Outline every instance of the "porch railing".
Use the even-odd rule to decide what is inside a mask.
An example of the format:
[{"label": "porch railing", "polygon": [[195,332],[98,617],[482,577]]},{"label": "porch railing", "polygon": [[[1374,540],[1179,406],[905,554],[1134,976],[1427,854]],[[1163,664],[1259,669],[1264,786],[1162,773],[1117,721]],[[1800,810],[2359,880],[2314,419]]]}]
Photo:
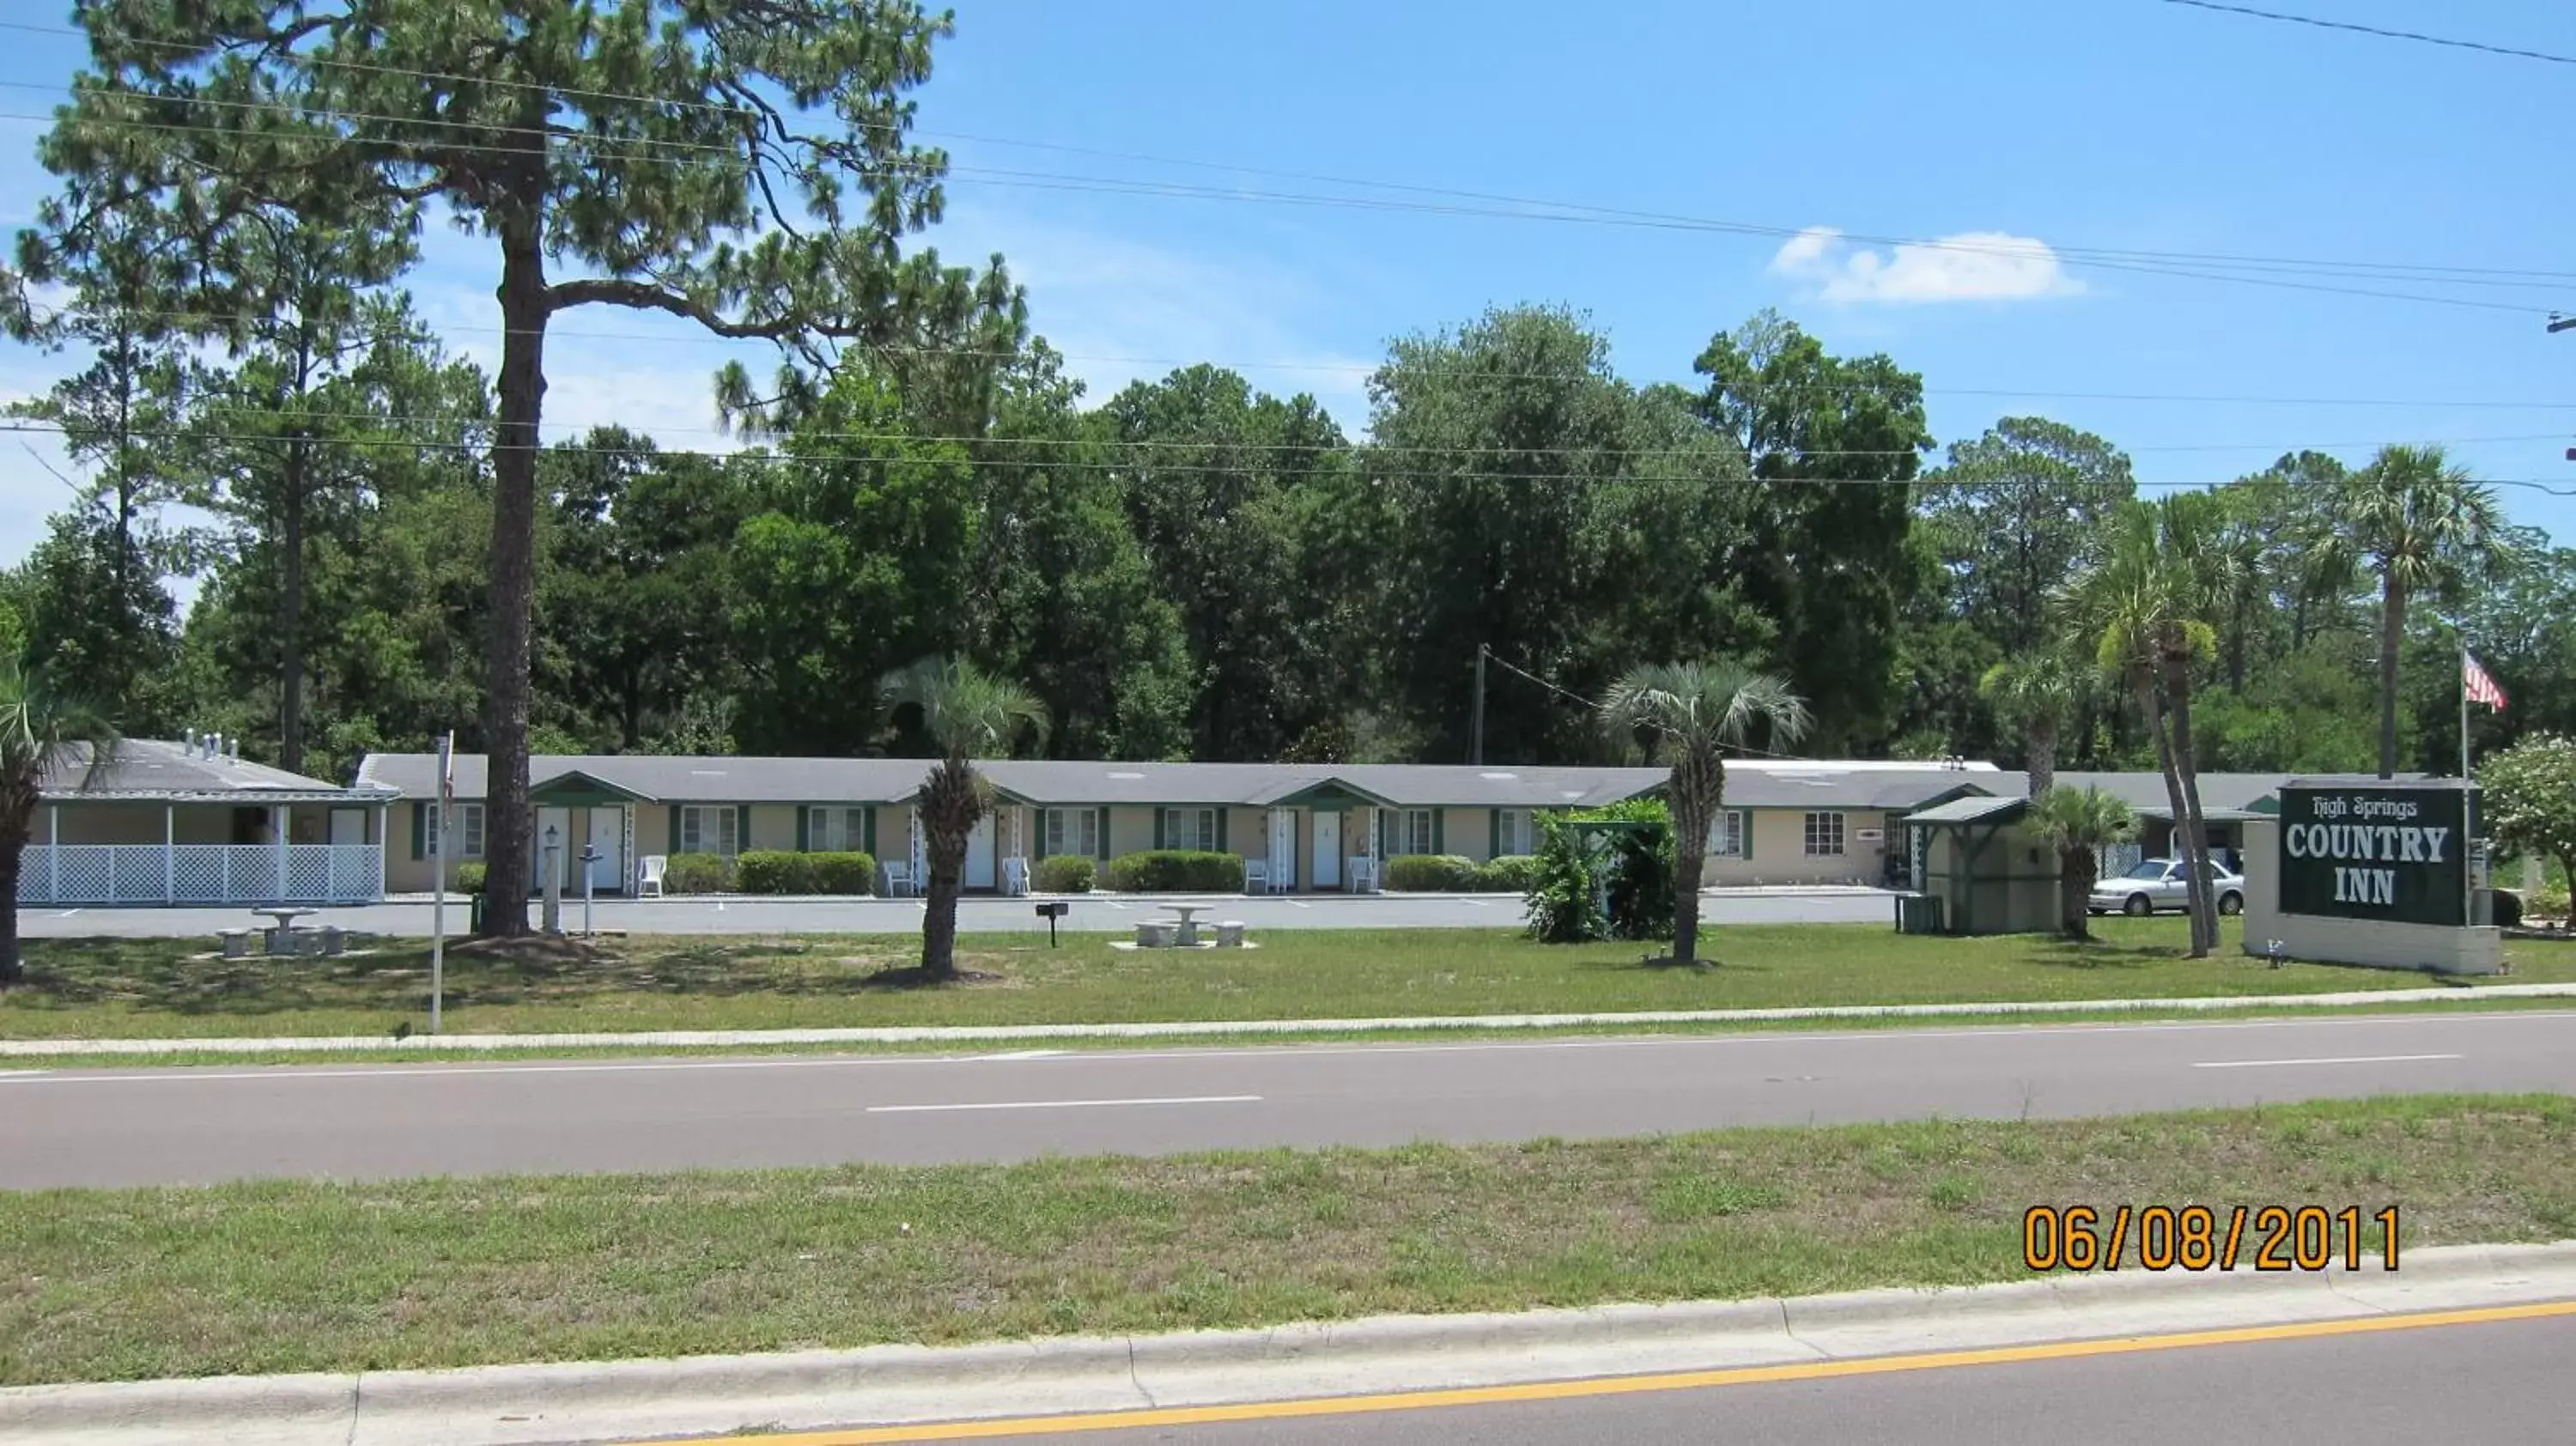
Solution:
[{"label": "porch railing", "polygon": [[374,844],[208,845],[76,845],[28,846],[23,852],[18,893],[19,904],[110,905],[151,904],[200,905],[280,903],[345,904],[376,902],[384,896],[382,847]]}]

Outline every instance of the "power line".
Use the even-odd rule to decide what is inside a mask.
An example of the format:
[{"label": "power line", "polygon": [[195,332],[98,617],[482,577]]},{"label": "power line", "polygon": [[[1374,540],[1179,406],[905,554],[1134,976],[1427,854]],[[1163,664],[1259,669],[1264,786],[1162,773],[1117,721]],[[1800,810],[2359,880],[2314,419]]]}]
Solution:
[{"label": "power line", "polygon": [[[1483,654],[1489,661],[1518,676],[1575,703],[1588,713],[1599,713],[1599,703],[1518,667],[1499,655],[1488,650]],[[1808,755],[1793,754],[1740,744],[1734,745],[1736,752],[1758,755],[1775,760],[1809,762],[1819,761]]]},{"label": "power line", "polygon": [[[877,461],[941,468],[1132,472],[1133,462],[954,456],[883,458],[812,456],[792,452],[663,448],[658,446],[606,447],[560,442],[538,446],[548,455],[734,461],[764,465],[825,467]],[[1636,483],[1717,482],[1746,488],[1795,487],[1920,487],[1925,479],[1713,476],[1704,471],[1658,474],[1619,471],[1599,472],[1438,471],[1418,468],[1368,472],[1372,479],[1430,482],[1454,481]],[[274,433],[213,432],[174,428],[69,427],[20,421],[0,425],[0,434],[102,437],[113,431],[127,441],[183,441],[273,444],[289,440]],[[498,442],[390,437],[315,436],[299,439],[313,446],[423,451],[475,455],[499,450]],[[2480,478],[2481,485],[2528,489],[2555,496],[2576,496],[2576,485],[2555,485],[2540,479]],[[2194,490],[2220,488],[2244,478],[2134,482],[2141,490]],[[1273,470],[1243,462],[1230,465],[1198,465],[1179,469],[1203,474],[1257,476]],[[996,438],[989,444],[1000,448],[1038,439]],[[889,433],[887,440],[917,442],[923,440]]]},{"label": "power line", "polygon": [[2164,0],[2170,4],[2285,23],[2440,46],[2567,65],[2576,65],[2575,57],[2336,20],[2284,13],[2206,0]]}]

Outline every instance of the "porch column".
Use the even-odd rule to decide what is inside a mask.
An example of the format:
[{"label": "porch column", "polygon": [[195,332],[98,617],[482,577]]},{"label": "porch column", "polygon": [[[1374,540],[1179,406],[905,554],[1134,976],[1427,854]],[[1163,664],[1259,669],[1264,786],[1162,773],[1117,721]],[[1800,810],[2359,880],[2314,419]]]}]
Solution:
[{"label": "porch column", "polygon": [[278,804],[271,808],[276,873],[272,902],[285,903],[288,897],[288,810],[286,805]]},{"label": "porch column", "polygon": [[175,903],[175,805],[165,801],[164,899],[165,904]]},{"label": "porch column", "polygon": [[58,902],[60,898],[59,873],[60,828],[58,804],[48,804],[48,845],[47,849],[48,889],[47,896],[48,902]]}]

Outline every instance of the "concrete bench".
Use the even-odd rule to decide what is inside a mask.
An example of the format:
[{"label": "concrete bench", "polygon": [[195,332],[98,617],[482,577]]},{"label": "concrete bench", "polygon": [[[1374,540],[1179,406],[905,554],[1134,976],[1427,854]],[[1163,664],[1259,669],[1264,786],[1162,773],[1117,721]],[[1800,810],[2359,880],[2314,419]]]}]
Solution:
[{"label": "concrete bench", "polygon": [[1243,942],[1243,936],[1246,925],[1240,921],[1222,921],[1217,924],[1217,942],[1220,947],[1240,947]]},{"label": "concrete bench", "polygon": [[1160,948],[1173,946],[1177,929],[1176,922],[1165,921],[1161,922],[1141,922],[1136,925],[1137,935],[1136,942],[1139,948]]},{"label": "concrete bench", "polygon": [[247,941],[250,931],[246,929],[229,929],[218,931],[222,947],[222,958],[232,960],[247,958],[248,953]]},{"label": "concrete bench", "polygon": [[343,930],[336,926],[325,926],[319,931],[318,952],[324,957],[336,957],[344,954],[346,943],[346,936]]}]

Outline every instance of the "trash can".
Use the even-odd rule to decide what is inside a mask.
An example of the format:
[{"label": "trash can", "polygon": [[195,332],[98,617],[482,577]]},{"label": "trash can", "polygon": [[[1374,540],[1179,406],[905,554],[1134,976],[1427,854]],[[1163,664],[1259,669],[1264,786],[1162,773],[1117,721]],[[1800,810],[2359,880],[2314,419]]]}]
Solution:
[{"label": "trash can", "polygon": [[485,903],[486,895],[479,891],[468,896],[469,932],[477,936],[483,933]]}]

